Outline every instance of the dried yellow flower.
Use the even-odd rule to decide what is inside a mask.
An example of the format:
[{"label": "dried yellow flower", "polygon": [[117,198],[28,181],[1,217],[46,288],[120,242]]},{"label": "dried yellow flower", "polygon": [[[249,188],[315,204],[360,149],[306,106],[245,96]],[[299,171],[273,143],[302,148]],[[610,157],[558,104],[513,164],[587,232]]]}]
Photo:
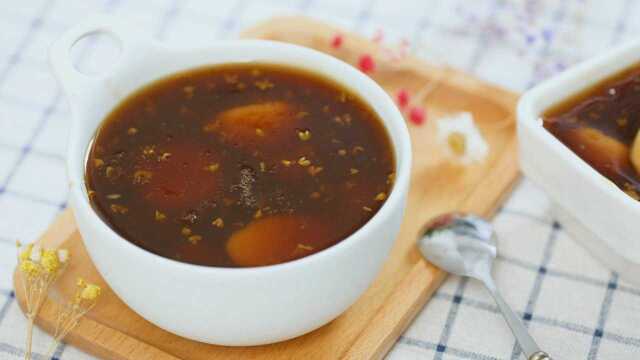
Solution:
[{"label": "dried yellow flower", "polygon": [[254,82],[254,85],[261,90],[266,90],[274,87],[274,84],[272,83],[268,80],[264,79],[265,80],[262,80]]},{"label": "dried yellow flower", "polygon": [[389,184],[393,184],[395,180],[395,173],[391,173],[387,176],[387,180],[386,183]]},{"label": "dried yellow flower", "polygon": [[376,201],[382,201],[386,199],[386,194],[385,192],[381,192],[377,194],[375,198]]},{"label": "dried yellow flower", "polygon": [[223,228],[224,226],[224,221],[220,218],[219,217],[212,221],[212,225],[215,226],[219,228]]},{"label": "dried yellow flower", "polygon": [[298,164],[301,166],[306,167],[310,165],[311,165],[311,161],[307,159],[307,158],[303,156],[304,157],[299,158],[298,160]]},{"label": "dried yellow flower", "polygon": [[110,207],[111,211],[115,213],[123,215],[127,213],[129,209],[126,207],[122,205],[116,204],[111,204]]},{"label": "dried yellow flower", "polygon": [[154,154],[155,152],[155,146],[151,145],[150,145],[143,147],[143,155],[145,156],[149,156]]},{"label": "dried yellow flower", "polygon": [[23,274],[24,274],[29,278],[34,278],[38,277],[41,273],[41,267],[37,264],[34,262],[30,260],[25,260],[20,262],[19,267]]},{"label": "dried yellow flower", "polygon": [[127,134],[130,135],[134,135],[138,133],[138,129],[134,127],[131,127],[127,130]]},{"label": "dried yellow flower", "polygon": [[80,294],[80,298],[84,300],[94,300],[98,298],[98,297],[101,293],[101,288],[97,285],[90,283],[86,283]]},{"label": "dried yellow flower", "polygon": [[289,167],[292,163],[291,161],[287,160],[281,160],[281,162],[284,166]]},{"label": "dried yellow flower", "polygon": [[202,236],[198,235],[192,235],[188,237],[188,241],[192,243],[192,244],[196,244],[200,241],[202,240]]},{"label": "dried yellow flower", "polygon": [[350,114],[345,114],[341,116],[335,116],[333,120],[335,122],[341,126],[350,126],[352,122],[352,118]]},{"label": "dried yellow flower", "polygon": [[623,190],[626,194],[635,200],[640,200],[640,194],[638,194],[638,192],[633,189],[626,189],[624,190]]},{"label": "dried yellow flower", "polygon": [[72,300],[64,304],[59,304],[58,307],[57,321],[55,325],[55,330],[53,334],[53,341],[47,353],[44,358],[51,358],[57,346],[67,334],[73,330],[78,324],[80,319],[95,306],[97,298],[101,295],[101,288],[95,284],[85,282],[83,279],[79,278],[77,282],[77,287],[76,292]]},{"label": "dried yellow flower", "polygon": [[254,214],[254,219],[258,219],[262,217],[263,215],[263,213],[261,209],[258,209]]},{"label": "dried yellow flower", "polygon": [[307,169],[308,173],[312,176],[314,176],[321,172],[323,169],[324,168],[320,166],[316,166],[312,165]]},{"label": "dried yellow flower", "polygon": [[158,161],[166,161],[170,158],[172,154],[168,152],[164,152],[163,154],[158,157]]},{"label": "dried yellow flower", "polygon": [[116,172],[115,168],[111,166],[107,166],[106,170],[105,171],[105,175],[108,177],[106,178],[111,178],[115,176]]},{"label": "dried yellow flower", "polygon": [[62,270],[64,264],[68,261],[69,255],[68,250],[64,249],[43,249],[39,244],[29,244],[23,247],[19,245],[18,252],[18,261],[20,270],[33,280],[34,277],[43,276],[40,278],[33,281],[35,282],[42,281],[45,282],[37,287],[47,285],[57,277],[59,271]]},{"label": "dried yellow flower", "polygon": [[266,170],[266,164],[263,162],[261,162],[259,163],[260,169],[261,172],[265,172]]},{"label": "dried yellow flower", "polygon": [[373,210],[369,207],[365,206],[364,205],[362,209],[367,212],[372,212]]},{"label": "dried yellow flower", "polygon": [[348,152],[344,149],[340,149],[339,148],[338,153],[341,156],[345,156],[347,153]]},{"label": "dried yellow flower", "polygon": [[54,273],[60,268],[60,264],[56,250],[48,249],[47,250],[43,250],[40,262],[44,270],[48,273]]},{"label": "dried yellow flower", "polygon": [[311,137],[311,132],[308,130],[301,130],[299,131],[298,132],[298,136],[300,140],[304,141],[308,141]]},{"label": "dried yellow flower", "polygon": [[353,175],[358,174],[359,172],[359,170],[354,168],[350,168],[350,174]]},{"label": "dried yellow flower", "polygon": [[94,160],[94,166],[97,168],[99,168],[103,166],[104,165],[104,161],[102,159],[96,158]]},{"label": "dried yellow flower", "polygon": [[264,131],[260,128],[256,128],[255,131],[257,136],[264,137],[265,135]]},{"label": "dried yellow flower", "polygon": [[214,164],[210,164],[205,167],[204,170],[209,172],[211,173],[215,173],[219,168],[219,164],[217,163],[212,163]]},{"label": "dried yellow flower", "polygon": [[18,269],[22,275],[21,279],[24,290],[25,304],[25,314],[28,320],[27,333],[27,340],[25,348],[25,358],[31,358],[32,338],[33,326],[38,313],[47,298],[49,286],[53,283],[64,270],[68,262],[69,254],[67,250],[61,249],[43,249],[39,244],[30,244],[23,246],[17,241],[18,251],[17,255],[18,261]]},{"label": "dried yellow flower", "polygon": [[297,248],[307,251],[312,251],[314,248],[311,246],[303,244],[298,243],[297,246]]},{"label": "dried yellow flower", "polygon": [[29,244],[24,247],[24,249],[23,247],[19,253],[19,261],[24,261],[29,259],[31,254],[31,249],[32,251],[33,244]]},{"label": "dried yellow flower", "polygon": [[633,185],[627,182],[623,185],[623,191],[632,198],[636,200],[640,200],[640,196]]},{"label": "dried yellow flower", "polygon": [[157,210],[155,212],[155,220],[158,221],[162,221],[166,220],[166,215],[163,213]]},{"label": "dried yellow flower", "polygon": [[185,236],[187,236],[191,235],[192,231],[191,229],[187,227],[183,227],[181,230],[181,234]]},{"label": "dried yellow flower", "polygon": [[154,174],[150,171],[144,170],[138,170],[134,173],[133,178],[133,183],[136,184],[147,184],[152,179],[153,175]]}]

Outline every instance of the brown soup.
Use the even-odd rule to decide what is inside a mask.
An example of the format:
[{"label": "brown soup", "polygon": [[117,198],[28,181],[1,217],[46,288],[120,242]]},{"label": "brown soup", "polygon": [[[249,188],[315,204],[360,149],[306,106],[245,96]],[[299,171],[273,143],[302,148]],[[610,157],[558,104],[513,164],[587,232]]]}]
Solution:
[{"label": "brown soup", "polygon": [[310,255],[340,242],[365,224],[380,209],[391,189],[394,177],[395,162],[388,134],[374,111],[352,92],[323,77],[292,68],[265,64],[233,64],[197,69],[162,79],[138,91],[122,102],[104,121],[97,133],[87,160],[86,179],[90,201],[97,212],[110,227],[127,240],[153,253],[187,263],[226,267],[259,266],[280,263]]},{"label": "brown soup", "polygon": [[634,167],[630,158],[630,148],[640,127],[640,66],[635,66],[599,83],[583,92],[549,110],[544,116],[544,127],[595,169],[636,200],[640,200],[640,176]]}]

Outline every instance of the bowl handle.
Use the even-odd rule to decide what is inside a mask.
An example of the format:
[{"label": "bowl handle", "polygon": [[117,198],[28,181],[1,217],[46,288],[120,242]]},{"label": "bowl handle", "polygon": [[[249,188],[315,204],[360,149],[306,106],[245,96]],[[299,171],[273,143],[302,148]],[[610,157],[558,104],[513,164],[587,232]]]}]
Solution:
[{"label": "bowl handle", "polygon": [[[70,100],[72,107],[84,103],[83,96],[87,96],[93,89],[104,85],[105,80],[112,74],[117,71],[118,65],[125,64],[135,53],[139,55],[141,51],[150,46],[152,42],[151,38],[140,35],[140,31],[128,23],[111,16],[98,14],[91,16],[68,30],[57,40],[52,44],[49,54],[50,65],[63,90]],[[116,64],[105,73],[94,76],[88,76],[78,71],[72,63],[71,54],[71,48],[84,36],[101,32],[106,33],[114,37],[120,44],[120,53]]]}]

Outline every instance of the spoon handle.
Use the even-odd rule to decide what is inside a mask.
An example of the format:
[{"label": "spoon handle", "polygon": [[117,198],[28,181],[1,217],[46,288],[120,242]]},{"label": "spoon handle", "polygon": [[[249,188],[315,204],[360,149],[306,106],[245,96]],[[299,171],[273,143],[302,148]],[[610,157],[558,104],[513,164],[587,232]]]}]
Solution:
[{"label": "spoon handle", "polygon": [[495,300],[503,316],[519,344],[527,360],[551,360],[548,354],[540,350],[540,349],[529,333],[527,329],[516,314],[512,310],[502,297],[495,285],[491,282],[485,282],[485,285]]}]

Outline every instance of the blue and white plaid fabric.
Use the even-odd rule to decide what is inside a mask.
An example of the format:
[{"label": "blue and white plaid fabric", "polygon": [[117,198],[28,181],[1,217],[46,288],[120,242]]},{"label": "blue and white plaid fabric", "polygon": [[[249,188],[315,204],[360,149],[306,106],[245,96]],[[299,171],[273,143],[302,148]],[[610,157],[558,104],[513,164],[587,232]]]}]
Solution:
[{"label": "blue and white plaid fabric", "polygon": [[[415,53],[431,61],[449,64],[516,91],[522,91],[579,60],[600,53],[615,44],[640,34],[640,2],[629,0],[508,1],[504,0],[456,1],[289,0],[273,1],[199,1],[158,0],[141,2],[110,0],[30,0],[3,3],[0,21],[0,359],[16,359],[22,356],[26,323],[13,297],[11,274],[15,264],[14,240],[31,241],[37,237],[66,205],[67,192],[64,168],[64,154],[70,118],[68,107],[47,66],[47,46],[67,28],[93,12],[106,12],[133,18],[140,28],[148,28],[159,38],[170,43],[206,43],[219,38],[233,38],[239,30],[274,15],[305,13],[368,35],[383,28],[386,41],[409,40]],[[640,289],[629,286],[590,257],[550,215],[550,203],[543,193],[525,179],[494,220],[500,239],[500,254],[494,273],[507,301],[518,311],[543,349],[558,359],[640,359]],[[491,299],[477,283],[450,277],[390,352],[389,359],[517,359],[521,357],[512,337]],[[68,360],[92,358],[71,347],[60,346],[55,358]],[[101,49],[90,42],[80,50],[81,62],[90,64]],[[35,336],[35,352],[42,353],[51,340],[39,330]]]}]

